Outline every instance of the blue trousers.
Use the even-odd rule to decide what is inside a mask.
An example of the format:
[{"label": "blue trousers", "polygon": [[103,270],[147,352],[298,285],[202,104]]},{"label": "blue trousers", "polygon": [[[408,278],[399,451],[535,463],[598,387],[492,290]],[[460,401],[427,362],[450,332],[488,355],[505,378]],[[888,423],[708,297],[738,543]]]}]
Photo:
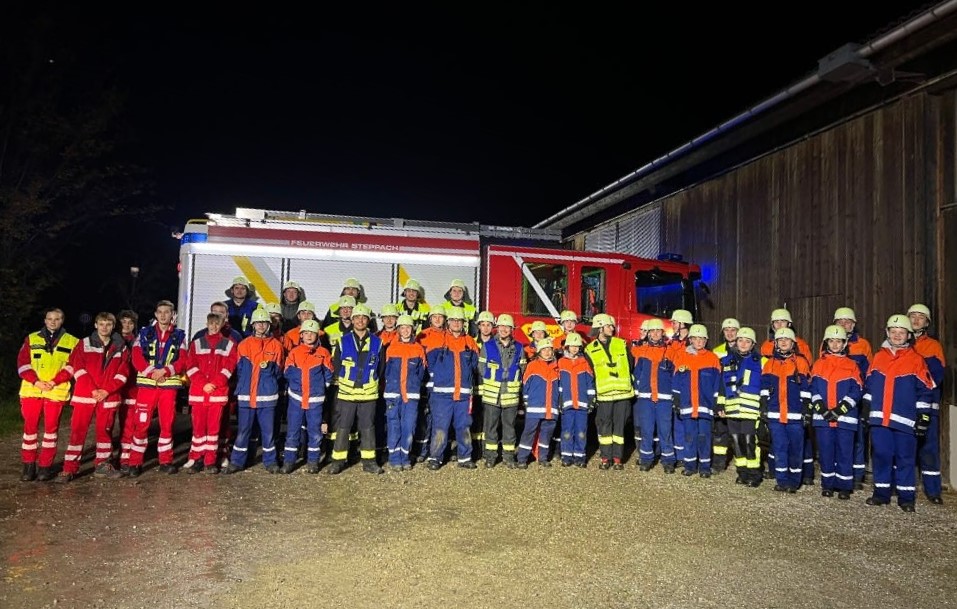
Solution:
[{"label": "blue trousers", "polygon": [[549,452],[557,420],[549,419],[526,417],[524,429],[520,439],[516,460],[520,463],[527,463],[537,435],[538,457],[539,462],[549,462]]},{"label": "blue trousers", "polygon": [[803,479],[813,481],[815,476],[814,459],[814,428],[810,426],[804,429],[804,440],[802,466],[802,473]]},{"label": "blue trousers", "polygon": [[898,504],[914,503],[916,495],[916,463],[917,439],[914,434],[877,425],[872,425],[871,430],[872,461],[874,492],[874,497],[884,501],[889,501],[891,497],[891,483],[896,484]]},{"label": "blue trousers", "polygon": [[782,424],[779,420],[770,419],[768,423],[771,439],[772,450],[774,455],[774,472],[776,483],[783,487],[798,488],[802,482],[805,441],[806,436],[803,424],[799,421],[790,421]]},{"label": "blue trousers", "polygon": [[409,465],[411,448],[418,417],[419,400],[410,400],[405,403],[398,399],[393,402],[388,400],[386,407],[386,416],[388,460],[391,465]]},{"label": "blue trousers", "polygon": [[295,403],[290,402],[287,411],[287,428],[284,447],[284,459],[286,463],[294,463],[298,456],[299,446],[303,435],[302,431],[305,427],[307,447],[307,463],[315,463],[319,461],[321,446],[323,436],[321,429],[323,410],[323,404],[310,404],[307,410]]},{"label": "blue trousers", "polygon": [[429,454],[429,445],[432,434],[433,424],[431,408],[429,404],[428,400],[419,400],[419,412],[417,418],[415,437],[416,451],[417,457],[426,458]]},{"label": "blue trousers", "polygon": [[929,497],[939,497],[942,491],[941,472],[941,463],[939,442],[940,430],[940,418],[936,413],[931,415],[930,425],[925,436],[917,439],[919,465],[921,470],[921,478],[925,495]]},{"label": "blue trousers", "polygon": [[[238,421],[236,437],[230,459],[230,463],[241,468],[246,466],[248,456],[249,439],[255,422],[259,424],[263,453],[262,460],[264,466],[276,465],[277,461],[274,433],[275,407],[259,408],[240,407],[237,410]],[[299,426],[297,424],[295,433],[298,433]]]},{"label": "blue trousers", "polygon": [[821,487],[826,490],[852,491],[854,484],[854,463],[856,443],[856,431],[827,426],[829,427],[815,427],[821,473]]},{"label": "blue trousers", "polygon": [[867,435],[865,425],[863,421],[859,421],[855,434],[854,440],[853,475],[855,482],[862,482],[865,476],[867,457],[866,453],[867,445]]},{"label": "blue trousers", "polygon": [[429,459],[441,463],[444,459],[444,455],[448,442],[450,427],[454,430],[457,442],[457,456],[460,463],[471,461],[472,445],[470,429],[472,421],[469,411],[470,403],[468,398],[453,401],[451,395],[441,394],[433,394],[429,397],[432,414],[432,433]]},{"label": "blue trousers", "polygon": [[586,449],[588,418],[588,411],[582,408],[576,409],[570,408],[562,411],[562,427],[561,458],[563,462],[585,463]]},{"label": "blue trousers", "polygon": [[655,402],[649,399],[639,398],[636,403],[639,418],[642,431],[642,437],[639,446],[639,463],[651,463],[655,458],[654,442],[656,436],[658,440],[662,464],[674,464],[676,460],[673,436],[673,409],[670,401],[664,401]]},{"label": "blue trousers", "polygon": [[711,473],[712,433],[712,420],[703,418],[695,419],[689,417],[681,420],[686,444],[683,457],[684,469],[688,471],[699,471],[703,473]]},{"label": "blue trousers", "polygon": [[673,446],[676,460],[684,461],[686,455],[685,452],[693,440],[686,438],[684,423],[678,414],[672,411]]}]

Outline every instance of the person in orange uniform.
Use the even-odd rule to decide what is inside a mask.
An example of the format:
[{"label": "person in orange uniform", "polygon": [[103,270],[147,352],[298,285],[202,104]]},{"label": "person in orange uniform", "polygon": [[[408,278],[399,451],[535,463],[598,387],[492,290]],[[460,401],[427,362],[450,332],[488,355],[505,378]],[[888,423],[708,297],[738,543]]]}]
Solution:
[{"label": "person in orange uniform", "polygon": [[386,416],[388,461],[390,469],[404,471],[411,469],[411,451],[418,413],[418,405],[426,372],[426,353],[421,344],[415,341],[414,332],[415,321],[408,313],[397,317],[397,337],[386,346],[384,377],[384,398],[386,402]]},{"label": "person in orange uniform", "polygon": [[682,476],[692,476],[697,472],[701,478],[711,478],[712,423],[718,404],[718,398],[721,391],[721,365],[716,355],[707,348],[708,335],[706,327],[700,324],[693,324],[688,331],[688,346],[674,357],[675,371],[672,383],[673,404],[683,428],[686,445],[684,451]]},{"label": "person in orange uniform", "polygon": [[832,497],[836,489],[841,500],[849,499],[854,486],[854,446],[855,434],[859,426],[858,406],[862,395],[862,377],[857,363],[849,357],[848,335],[845,329],[837,324],[825,328],[821,357],[815,362],[811,372],[811,402],[813,420],[819,452],[821,475],[822,497]]},{"label": "person in orange uniform", "polygon": [[190,382],[188,399],[190,406],[193,432],[188,460],[184,465],[185,473],[192,474],[204,471],[208,474],[219,474],[217,455],[219,448],[219,436],[223,413],[229,401],[230,382],[237,364],[238,343],[221,331],[226,319],[215,313],[208,313],[207,318],[206,333],[191,341],[186,354],[186,375]]},{"label": "person in orange uniform", "polygon": [[932,399],[928,413],[930,418],[926,431],[917,438],[918,452],[918,465],[920,469],[923,491],[932,504],[939,505],[943,503],[942,496],[940,442],[940,414],[941,388],[944,378],[946,364],[941,343],[927,333],[931,320],[930,309],[925,305],[917,303],[909,307],[907,315],[915,334],[914,350],[923,357],[936,387],[932,391]]},{"label": "person in orange uniform", "polygon": [[586,445],[589,414],[593,408],[593,404],[596,396],[594,371],[583,354],[584,340],[579,333],[568,334],[564,344],[564,354],[558,361],[562,407],[562,420],[561,463],[563,467],[574,465],[583,469],[586,465]]},{"label": "person in orange uniform", "polygon": [[[300,324],[284,333],[282,341],[284,350],[288,353],[300,343],[301,324],[305,321],[310,319],[315,320],[316,318],[314,304],[308,300],[300,303],[298,308],[297,315]],[[320,329],[320,340],[325,335]]]},{"label": "person in orange uniform", "polygon": [[460,468],[475,469],[477,465],[472,461],[471,420],[471,400],[478,363],[478,347],[474,340],[465,330],[467,320],[465,311],[459,307],[447,307],[448,329],[442,347],[429,350],[426,355],[429,374],[429,400],[433,418],[433,426],[428,467],[432,471],[441,469],[450,427],[454,430],[457,442],[457,463]]},{"label": "person in orange uniform", "polygon": [[529,333],[529,343],[524,347],[526,361],[530,361],[536,357],[537,353],[536,345],[538,341],[548,339],[547,325],[542,321],[536,321],[532,323]]},{"label": "person in orange uniform", "polygon": [[916,500],[916,466],[917,438],[926,434],[931,422],[930,410],[935,385],[924,359],[912,346],[913,328],[907,315],[894,314],[886,322],[886,340],[875,356],[865,382],[864,409],[868,414],[872,454],[874,491],[872,495],[864,502],[868,505],[885,505],[891,503],[892,485],[896,486],[899,507],[905,512],[914,513]]},{"label": "person in orange uniform", "polygon": [[[446,313],[444,304],[438,304],[429,309],[428,320],[429,326],[420,332],[415,340],[424,347],[426,354],[433,349],[443,347],[446,329]],[[420,399],[419,406],[420,411],[417,420],[415,438],[416,462],[425,462],[429,455],[429,448],[432,432],[432,414],[427,393],[424,399]]]},{"label": "person in orange uniform", "polygon": [[237,377],[238,425],[235,442],[225,474],[233,474],[244,469],[248,460],[250,434],[256,421],[259,425],[263,454],[262,459],[265,469],[270,473],[278,473],[280,469],[275,448],[274,424],[284,360],[283,345],[271,335],[271,319],[264,308],[257,308],[251,315],[253,335],[243,340],[238,347]]},{"label": "person in orange uniform", "polygon": [[676,461],[673,434],[672,393],[672,381],[675,369],[673,362],[667,356],[668,347],[664,337],[664,325],[660,319],[650,319],[643,323],[647,330],[646,340],[636,350],[634,377],[637,397],[633,409],[638,456],[637,465],[641,471],[650,471],[654,464],[655,456],[654,440],[658,437],[662,468],[668,475],[675,472]]},{"label": "person in orange uniform", "polygon": [[312,318],[301,322],[299,344],[290,351],[285,360],[285,378],[288,386],[287,429],[284,447],[284,459],[280,473],[289,474],[295,469],[303,428],[306,432],[306,471],[312,474],[319,473],[321,448],[323,436],[322,431],[323,410],[327,391],[333,380],[332,354],[319,343],[320,331],[319,322]]},{"label": "person in orange uniform", "polygon": [[539,340],[536,344],[537,357],[526,366],[523,378],[523,395],[526,407],[526,416],[524,429],[519,442],[517,457],[517,468],[526,470],[537,436],[538,461],[541,466],[550,468],[549,452],[551,441],[560,413],[560,400],[559,375],[552,342],[548,338]]},{"label": "person in orange uniform", "polygon": [[398,312],[396,306],[388,303],[382,306],[379,316],[383,327],[377,334],[385,347],[394,340],[398,339],[398,330],[397,326]]},{"label": "person in orange uniform", "polygon": [[66,451],[63,469],[56,482],[69,482],[77,475],[85,441],[91,420],[95,418],[95,464],[94,475],[118,479],[121,475],[110,463],[112,452],[112,433],[116,409],[121,403],[121,391],[128,379],[129,367],[125,344],[120,336],[113,333],[116,318],[112,313],[102,312],[95,317],[95,331],[76,346],[71,354],[66,369],[70,371],[75,383],[71,403],[73,407],[70,429],[70,439]]},{"label": "person in orange uniform", "polygon": [[137,373],[137,400],[133,414],[134,418],[132,442],[129,464],[129,475],[136,478],[140,473],[148,442],[148,433],[154,411],[158,411],[160,431],[157,446],[160,473],[174,474],[177,470],[173,463],[173,426],[177,393],[183,386],[183,376],[187,346],[185,332],[174,325],[174,304],[167,300],[157,302],[154,314],[155,322],[142,330],[133,347],[132,363]]},{"label": "person in orange uniform", "polygon": [[[70,398],[70,373],[66,368],[72,351],[79,341],[62,329],[64,315],[62,309],[54,308],[46,311],[44,317],[44,328],[26,337],[17,357],[18,373],[21,379],[20,397],[24,428],[21,447],[21,459],[24,466],[20,481],[49,481],[53,476],[52,467],[56,454],[57,435],[63,406]],[[44,421],[44,431],[42,443],[38,439],[39,420],[42,414]],[[37,465],[39,453],[39,470]]]},{"label": "person in orange uniform", "polygon": [[[846,356],[858,365],[862,381],[866,377],[873,355],[871,345],[868,340],[860,336],[856,329],[857,320],[854,310],[848,307],[842,307],[835,310],[833,324],[843,328],[847,336]],[[865,421],[860,420],[854,440],[854,459],[853,468],[855,485],[858,490],[862,489],[866,470],[867,438]],[[821,354],[826,353],[826,345],[822,345]]]},{"label": "person in orange uniform", "polygon": [[691,325],[693,325],[693,318],[690,312],[684,309],[677,309],[673,311],[670,321],[673,329],[672,335],[668,337],[669,343],[669,357],[673,362],[676,356],[685,349],[689,343],[689,333]]},{"label": "person in orange uniform", "polygon": [[559,355],[563,352],[565,346],[565,342],[568,336],[572,334],[579,334],[576,329],[579,319],[578,314],[572,310],[562,310],[559,317],[559,322],[563,332],[552,339],[555,353]]},{"label": "person in orange uniform", "polygon": [[802,483],[803,464],[806,456],[804,444],[805,430],[811,424],[810,399],[810,364],[806,358],[795,350],[795,334],[790,328],[782,327],[775,332],[775,351],[763,366],[761,395],[770,432],[776,483],[774,491],[795,493]]}]

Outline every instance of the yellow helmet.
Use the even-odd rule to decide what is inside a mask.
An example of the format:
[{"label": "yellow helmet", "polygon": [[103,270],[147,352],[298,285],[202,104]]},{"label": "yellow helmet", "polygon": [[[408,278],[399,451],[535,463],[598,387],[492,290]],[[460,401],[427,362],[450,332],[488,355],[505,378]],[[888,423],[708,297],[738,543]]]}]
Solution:
[{"label": "yellow helmet", "polygon": [[653,318],[645,321],[643,324],[648,331],[655,330],[665,330],[664,325],[662,319]]},{"label": "yellow helmet", "polygon": [[707,329],[704,325],[700,324],[694,324],[690,327],[688,337],[697,337],[707,339],[709,338]]},{"label": "yellow helmet", "polygon": [[288,289],[292,289],[301,290],[301,285],[294,281],[288,280],[283,285],[283,291]]},{"label": "yellow helmet", "polygon": [[455,288],[457,287],[462,289],[465,290],[466,288],[464,281],[460,279],[453,279],[450,284],[449,289]]},{"label": "yellow helmet", "polygon": [[783,320],[793,324],[793,321],[790,313],[787,309],[779,308],[772,311],[770,320],[771,322]]},{"label": "yellow helmet", "polygon": [[648,330],[648,323],[651,319],[646,319],[641,322],[640,326],[640,330],[643,332],[647,332]]},{"label": "yellow helmet", "polygon": [[448,307],[447,318],[449,320],[460,320],[464,321],[466,318],[464,310],[462,307],[453,307]]},{"label": "yellow helmet", "polygon": [[508,314],[500,314],[495,322],[497,326],[505,326],[514,328],[514,322],[512,316]]},{"label": "yellow helmet", "polygon": [[311,301],[305,300],[300,303],[297,309],[297,312],[307,311],[315,313],[315,306]]},{"label": "yellow helmet", "polygon": [[541,331],[547,333],[547,327],[544,321],[534,321],[531,326],[530,332]]},{"label": "yellow helmet", "polygon": [[305,332],[313,332],[317,334],[320,332],[320,326],[318,321],[314,320],[306,320],[301,324],[300,329],[300,333]]},{"label": "yellow helmet", "polygon": [[616,325],[616,321],[614,317],[613,316],[609,314],[605,314],[604,326],[605,325],[609,325],[614,326]]},{"label": "yellow helmet", "polygon": [[394,316],[398,316],[398,311],[395,305],[391,304],[384,304],[381,309],[379,316],[381,317]]},{"label": "yellow helmet", "polygon": [[446,312],[444,304],[438,304],[432,306],[429,313],[429,317],[436,316],[436,315],[446,317]]},{"label": "yellow helmet", "polygon": [[546,348],[554,348],[552,341],[547,339],[542,339],[535,342],[536,353]]},{"label": "yellow helmet", "polygon": [[405,325],[414,327],[415,323],[411,316],[407,314],[402,315],[398,316],[396,327]]},{"label": "yellow helmet", "polygon": [[355,298],[351,296],[345,295],[347,296],[341,296],[337,302],[337,303],[340,308],[345,307],[355,307],[357,303]]},{"label": "yellow helmet", "polygon": [[403,288],[403,292],[410,289],[421,293],[421,286],[418,281],[413,279],[408,279]]},{"label": "yellow helmet", "polygon": [[343,285],[343,289],[349,288],[356,289],[360,289],[360,284],[358,280],[354,278],[349,278],[345,280]]},{"label": "yellow helmet", "polygon": [[271,314],[277,314],[282,315],[282,310],[281,306],[277,303],[267,303],[263,306],[267,312]]},{"label": "yellow helmet", "polygon": [[478,314],[476,319],[476,323],[482,322],[486,322],[495,323],[495,318],[494,314],[490,311],[482,311]]},{"label": "yellow helmet", "polygon": [[[847,340],[847,333],[841,326],[835,325],[831,325],[825,328],[823,341],[834,339],[845,341]],[[854,319],[851,317],[836,317],[835,319]]]},{"label": "yellow helmet", "polygon": [[364,316],[368,318],[372,318],[372,312],[370,308],[366,305],[362,303],[358,303],[353,307],[351,317],[353,318],[361,316]]},{"label": "yellow helmet", "polygon": [[573,321],[578,322],[578,314],[571,310],[564,310],[560,313],[559,322],[569,321]]},{"label": "yellow helmet", "polygon": [[268,312],[262,307],[258,307],[252,312],[250,322],[253,323],[261,322],[272,323]]},{"label": "yellow helmet", "polygon": [[736,339],[746,338],[752,341],[752,343],[756,343],[757,339],[755,331],[749,327],[743,327],[738,330]]},{"label": "yellow helmet", "polygon": [[237,285],[241,285],[249,289],[250,285],[249,281],[243,276],[235,276],[232,280],[230,287],[233,287]]},{"label": "yellow helmet", "polygon": [[693,320],[692,316],[690,312],[684,309],[676,309],[672,314],[671,321],[686,324],[693,324]]},{"label": "yellow helmet", "polygon": [[737,319],[733,318],[727,318],[722,321],[721,329],[730,328],[740,329],[741,327],[740,323]]},{"label": "yellow helmet", "polygon": [[566,336],[565,341],[565,346],[576,346],[583,347],[584,342],[581,336],[576,332],[570,334]]},{"label": "yellow helmet", "polygon": [[796,336],[792,328],[780,328],[775,331],[774,338],[775,341],[782,338],[787,338],[793,340],[791,341],[796,341]]},{"label": "yellow helmet", "polygon": [[593,316],[592,321],[592,328],[602,328],[605,324],[605,320],[606,316],[604,313],[600,313]]},{"label": "yellow helmet", "polygon": [[906,315],[894,314],[888,320],[886,326],[887,329],[894,328],[904,328],[909,332],[913,332],[913,327],[909,319]]},{"label": "yellow helmet", "polygon": [[917,303],[912,305],[907,311],[907,315],[914,313],[920,313],[926,316],[929,322],[931,319],[931,314],[930,310],[926,305]]},{"label": "yellow helmet", "polygon": [[842,307],[837,309],[836,308],[833,319],[836,320],[843,319],[849,319],[852,321],[857,322],[856,316],[854,310],[848,307]]}]

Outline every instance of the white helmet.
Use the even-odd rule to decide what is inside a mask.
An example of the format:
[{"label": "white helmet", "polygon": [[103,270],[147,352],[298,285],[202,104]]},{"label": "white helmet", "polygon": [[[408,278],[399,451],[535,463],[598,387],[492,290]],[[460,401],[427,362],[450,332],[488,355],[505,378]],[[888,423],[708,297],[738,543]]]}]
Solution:
[{"label": "white helmet", "polygon": [[354,289],[361,289],[360,284],[358,280],[354,278],[349,278],[345,280],[343,285],[343,289],[349,288]]},{"label": "white helmet", "polygon": [[547,333],[547,327],[544,321],[534,321],[531,326],[530,332],[534,332],[539,331]]},{"label": "white helmet", "polygon": [[282,310],[281,306],[277,303],[267,303],[263,306],[267,312],[271,314],[277,314],[282,315]]},{"label": "white helmet", "polygon": [[261,322],[271,323],[270,316],[266,309],[262,307],[257,307],[253,312],[250,319],[250,323],[254,323]]},{"label": "white helmet", "polygon": [[312,332],[318,334],[320,330],[319,322],[311,319],[303,322],[300,327],[300,333],[305,332]]},{"label": "white helmet", "polygon": [[577,333],[572,333],[566,336],[565,341],[565,346],[577,346],[582,347],[584,343],[582,337]]},{"label": "white helmet", "polygon": [[779,308],[772,311],[770,320],[773,324],[774,321],[786,321],[789,323],[793,323],[793,321],[790,313],[787,309]]},{"label": "white helmet", "polygon": [[514,322],[512,316],[508,314],[500,314],[495,322],[497,326],[505,326],[514,328]]},{"label": "white helmet", "polygon": [[700,324],[694,324],[690,327],[688,335],[690,339],[690,337],[695,337],[707,339],[709,338],[707,329],[704,325]]},{"label": "white helmet", "polygon": [[[847,340],[847,333],[841,326],[835,325],[830,325],[825,329],[823,341],[834,339],[845,341]],[[836,317],[836,319],[854,319],[850,317]]]},{"label": "white helmet", "polygon": [[664,325],[662,320],[657,318],[651,318],[642,323],[647,331],[656,330],[665,330]]},{"label": "white helmet", "polygon": [[411,316],[407,314],[399,315],[396,323],[397,327],[405,325],[406,326],[410,326],[414,327],[415,323]]},{"label": "white helmet", "polygon": [[780,328],[775,331],[774,336],[774,340],[777,341],[778,339],[787,338],[793,341],[796,341],[796,336],[792,328]]},{"label": "white helmet", "polygon": [[349,307],[356,307],[356,299],[351,296],[346,295],[340,297],[337,304],[340,308],[344,307],[348,308]]},{"label": "white helmet", "polygon": [[413,279],[409,279],[405,284],[403,288],[403,292],[407,290],[413,290],[417,292],[421,292],[421,286],[418,281]]},{"label": "white helmet", "polygon": [[730,328],[740,329],[741,327],[740,323],[737,319],[733,318],[727,318],[722,321],[721,329]]},{"label": "white helmet", "polygon": [[843,307],[836,309],[833,319],[836,320],[843,319],[849,319],[852,321],[857,322],[856,316],[854,310],[848,307]]},{"label": "white helmet", "polygon": [[672,312],[671,321],[675,322],[679,322],[688,325],[693,324],[693,320],[692,316],[690,312],[684,309],[677,309]]},{"label": "white helmet", "polygon": [[905,329],[909,332],[913,333],[913,327],[907,315],[895,314],[888,319],[886,326],[887,329],[894,328],[901,328]]},{"label": "white helmet", "polygon": [[752,343],[756,343],[757,339],[755,331],[749,327],[743,327],[739,329],[736,339],[742,339],[740,338],[748,339],[752,341]]},{"label": "white helmet", "polygon": [[353,307],[351,315],[352,318],[363,316],[370,318],[372,317],[372,312],[370,308],[366,305],[361,302]]},{"label": "white helmet", "polygon": [[305,300],[298,305],[297,312],[307,311],[315,313],[315,306],[311,301]]},{"label": "white helmet", "polygon": [[926,305],[917,303],[911,306],[907,311],[907,315],[914,313],[920,313],[926,316],[928,321],[931,321],[931,314],[930,310]]},{"label": "white helmet", "polygon": [[560,313],[559,322],[569,321],[573,321],[578,322],[578,315],[574,311],[568,310],[564,310]]},{"label": "white helmet", "polygon": [[448,311],[446,316],[448,320],[458,320],[465,321],[466,318],[464,310],[462,307],[453,307],[448,307]]},{"label": "white helmet", "polygon": [[398,310],[394,304],[384,304],[380,311],[380,317],[394,316],[398,317]]},{"label": "white helmet", "polygon": [[476,323],[484,322],[495,323],[495,318],[494,314],[490,311],[485,310],[480,312],[477,316]]},{"label": "white helmet", "polygon": [[430,310],[429,317],[436,316],[441,316],[446,317],[446,312],[444,304],[437,304],[432,306]]},{"label": "white helmet", "polygon": [[607,324],[607,320],[608,316],[603,313],[597,313],[592,319],[592,328],[601,328]]}]

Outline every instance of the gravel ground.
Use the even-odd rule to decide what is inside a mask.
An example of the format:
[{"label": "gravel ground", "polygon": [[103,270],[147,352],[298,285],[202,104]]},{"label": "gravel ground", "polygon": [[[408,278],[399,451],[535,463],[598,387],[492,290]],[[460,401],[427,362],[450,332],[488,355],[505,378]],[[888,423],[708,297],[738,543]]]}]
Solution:
[{"label": "gravel ground", "polygon": [[957,607],[957,494],[945,492],[945,506],[934,506],[920,498],[916,514],[905,514],[895,507],[865,507],[866,490],[846,502],[822,498],[816,486],[788,496],[773,492],[767,483],[758,489],[738,487],[727,472],[710,480],[638,471],[629,463],[625,472],[539,467],[466,471],[451,467],[372,476],[352,467],[339,476],[295,474],[271,477],[258,466],[234,476],[162,475],[152,469],[136,480],[107,481],[84,475],[68,485],[19,482],[19,437],[4,437],[0,447],[0,607],[168,607],[274,608],[323,606],[374,607],[432,607],[453,601],[464,607],[814,607]]}]

